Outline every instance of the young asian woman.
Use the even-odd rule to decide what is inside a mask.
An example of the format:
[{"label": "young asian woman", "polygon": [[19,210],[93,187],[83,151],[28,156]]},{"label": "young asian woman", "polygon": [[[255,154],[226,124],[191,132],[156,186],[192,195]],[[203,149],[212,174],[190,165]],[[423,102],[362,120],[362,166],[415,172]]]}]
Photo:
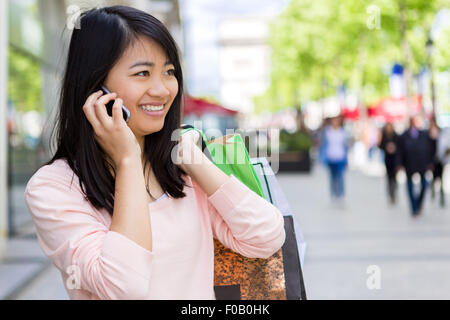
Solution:
[{"label": "young asian woman", "polygon": [[[28,182],[25,193],[25,201],[35,224],[39,243],[44,252],[61,272],[63,282],[71,299],[215,299],[213,287],[214,265],[213,239],[218,239],[226,246],[245,256],[267,258],[281,248],[285,239],[283,217],[277,208],[257,195],[232,175],[228,176],[216,167],[195,144],[198,137],[193,130],[174,141],[173,134],[181,125],[181,104],[183,96],[183,78],[177,46],[165,26],[148,13],[127,6],[113,6],[85,11],[80,18],[80,28],[73,31],[62,85],[56,129],[57,149],[52,159],[38,170]],[[121,108],[124,104],[130,112],[129,123],[124,121]],[[114,100],[112,118],[108,115],[104,105]],[[103,84],[112,94],[103,94],[100,89]],[[177,159],[173,159],[173,148],[178,148]],[[191,161],[193,155],[202,161]]]}]

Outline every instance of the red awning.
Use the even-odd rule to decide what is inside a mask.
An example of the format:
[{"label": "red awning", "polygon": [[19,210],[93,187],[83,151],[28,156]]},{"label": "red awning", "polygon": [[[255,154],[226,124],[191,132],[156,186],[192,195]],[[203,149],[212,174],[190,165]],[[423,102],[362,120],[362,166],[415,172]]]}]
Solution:
[{"label": "red awning", "polygon": [[237,114],[238,112],[210,102],[198,98],[194,98],[188,95],[184,95],[184,105],[182,108],[184,115],[189,115],[194,114],[200,117],[201,116],[206,113],[212,113],[222,115],[228,115],[232,116]]},{"label": "red awning", "polygon": [[359,107],[351,108],[351,109],[344,106],[341,106],[341,114],[344,118],[345,119],[355,121],[359,119]]},{"label": "red awning", "polygon": [[384,121],[389,122],[400,121],[406,118],[411,114],[416,114],[420,112],[421,104],[420,100],[420,96],[417,95],[411,98],[410,106],[410,110],[407,110],[406,101],[404,97],[400,98],[396,98],[390,97],[384,98],[371,105],[368,109],[368,113],[369,117],[374,117],[382,118]]}]

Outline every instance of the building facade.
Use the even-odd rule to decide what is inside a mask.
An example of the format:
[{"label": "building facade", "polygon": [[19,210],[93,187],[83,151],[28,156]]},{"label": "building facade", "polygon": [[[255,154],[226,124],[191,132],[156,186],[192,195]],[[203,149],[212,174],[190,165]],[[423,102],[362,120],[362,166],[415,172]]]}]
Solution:
[{"label": "building facade", "polygon": [[5,240],[8,235],[8,230],[7,209],[8,211],[7,182],[8,171],[7,164],[7,132],[6,128],[7,124],[7,69],[7,52],[8,36],[7,29],[8,1],[0,1],[0,257],[2,256],[5,249]]},{"label": "building facade", "polygon": [[271,65],[270,48],[267,43],[270,17],[265,16],[246,16],[223,17],[219,27],[220,51],[221,101],[230,108],[238,110],[244,114],[252,114],[254,109],[253,97],[264,93],[270,84],[270,71]]}]

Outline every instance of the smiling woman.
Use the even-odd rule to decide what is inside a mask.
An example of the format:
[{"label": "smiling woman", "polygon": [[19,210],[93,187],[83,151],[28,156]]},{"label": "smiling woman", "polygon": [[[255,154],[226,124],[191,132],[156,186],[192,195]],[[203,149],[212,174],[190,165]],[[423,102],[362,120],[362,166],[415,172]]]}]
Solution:
[{"label": "smiling woman", "polygon": [[121,58],[110,71],[104,83],[106,87],[113,91],[123,100],[125,105],[129,108],[132,115],[128,124],[135,135],[143,151],[145,136],[160,131],[164,126],[165,117],[169,111],[178,92],[178,81],[175,75],[175,70],[174,63],[167,60],[167,56],[163,48],[155,41],[144,36],[138,36],[134,43],[127,49]]},{"label": "smiling woman", "polygon": [[[114,200],[114,190],[111,158],[106,164],[103,160],[105,150],[91,137],[95,130],[84,114],[82,107],[88,97],[103,85],[120,98],[131,113],[128,125],[135,136],[142,152],[142,161],[147,172],[147,166],[152,173],[146,176],[147,180],[153,178],[154,192],[149,194],[167,193],[176,199],[183,196],[183,188],[182,171],[170,161],[170,150],[177,143],[170,139],[172,132],[180,126],[180,112],[183,83],[182,71],[176,44],[164,25],[151,15],[129,7],[114,6],[87,11],[81,15],[80,28],[74,30],[70,44],[68,61],[63,82],[60,103],[60,116],[57,131],[58,148],[55,155],[48,165],[57,159],[65,158],[72,169],[80,178],[80,183],[84,185],[87,198],[97,207],[105,208],[112,216]],[[159,112],[147,108],[156,105],[165,107]],[[92,171],[99,179],[93,181]]]},{"label": "smiling woman", "polygon": [[[25,192],[25,201],[35,224],[39,242],[43,250],[60,271],[70,299],[215,299],[213,290],[214,256],[213,237],[228,247],[248,257],[269,257],[281,247],[285,238],[282,215],[274,206],[253,192],[233,176],[228,176],[215,166],[195,144],[196,135],[185,133],[174,141],[172,136],[180,127],[180,113],[183,83],[177,47],[164,25],[149,14],[129,7],[116,6],[91,10],[81,15],[80,28],[73,31],[62,89],[57,126],[57,150],[52,160],[37,171],[28,183]],[[123,119],[122,105],[130,111],[128,123]],[[105,106],[113,101],[111,117]],[[190,163],[189,154],[202,161]],[[103,86],[112,93],[105,94],[99,89]],[[176,159],[171,158],[175,149]]]}]

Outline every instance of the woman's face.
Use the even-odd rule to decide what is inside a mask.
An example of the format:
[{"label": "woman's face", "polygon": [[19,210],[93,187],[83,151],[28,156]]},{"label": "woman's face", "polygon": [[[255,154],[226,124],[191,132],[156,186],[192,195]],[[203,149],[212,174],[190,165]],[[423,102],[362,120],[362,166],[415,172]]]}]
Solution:
[{"label": "woman's face", "polygon": [[178,82],[174,74],[174,65],[170,62],[163,48],[156,42],[146,37],[139,37],[138,40],[133,42],[113,68],[109,72],[104,84],[109,91],[117,93],[117,96],[123,100],[124,104],[129,110],[131,114],[128,125],[138,139],[145,136],[159,131],[163,128],[165,118],[178,92]]},{"label": "woman's face", "polygon": [[335,129],[339,128],[340,126],[340,119],[337,117],[333,118],[331,120],[331,126]]}]

